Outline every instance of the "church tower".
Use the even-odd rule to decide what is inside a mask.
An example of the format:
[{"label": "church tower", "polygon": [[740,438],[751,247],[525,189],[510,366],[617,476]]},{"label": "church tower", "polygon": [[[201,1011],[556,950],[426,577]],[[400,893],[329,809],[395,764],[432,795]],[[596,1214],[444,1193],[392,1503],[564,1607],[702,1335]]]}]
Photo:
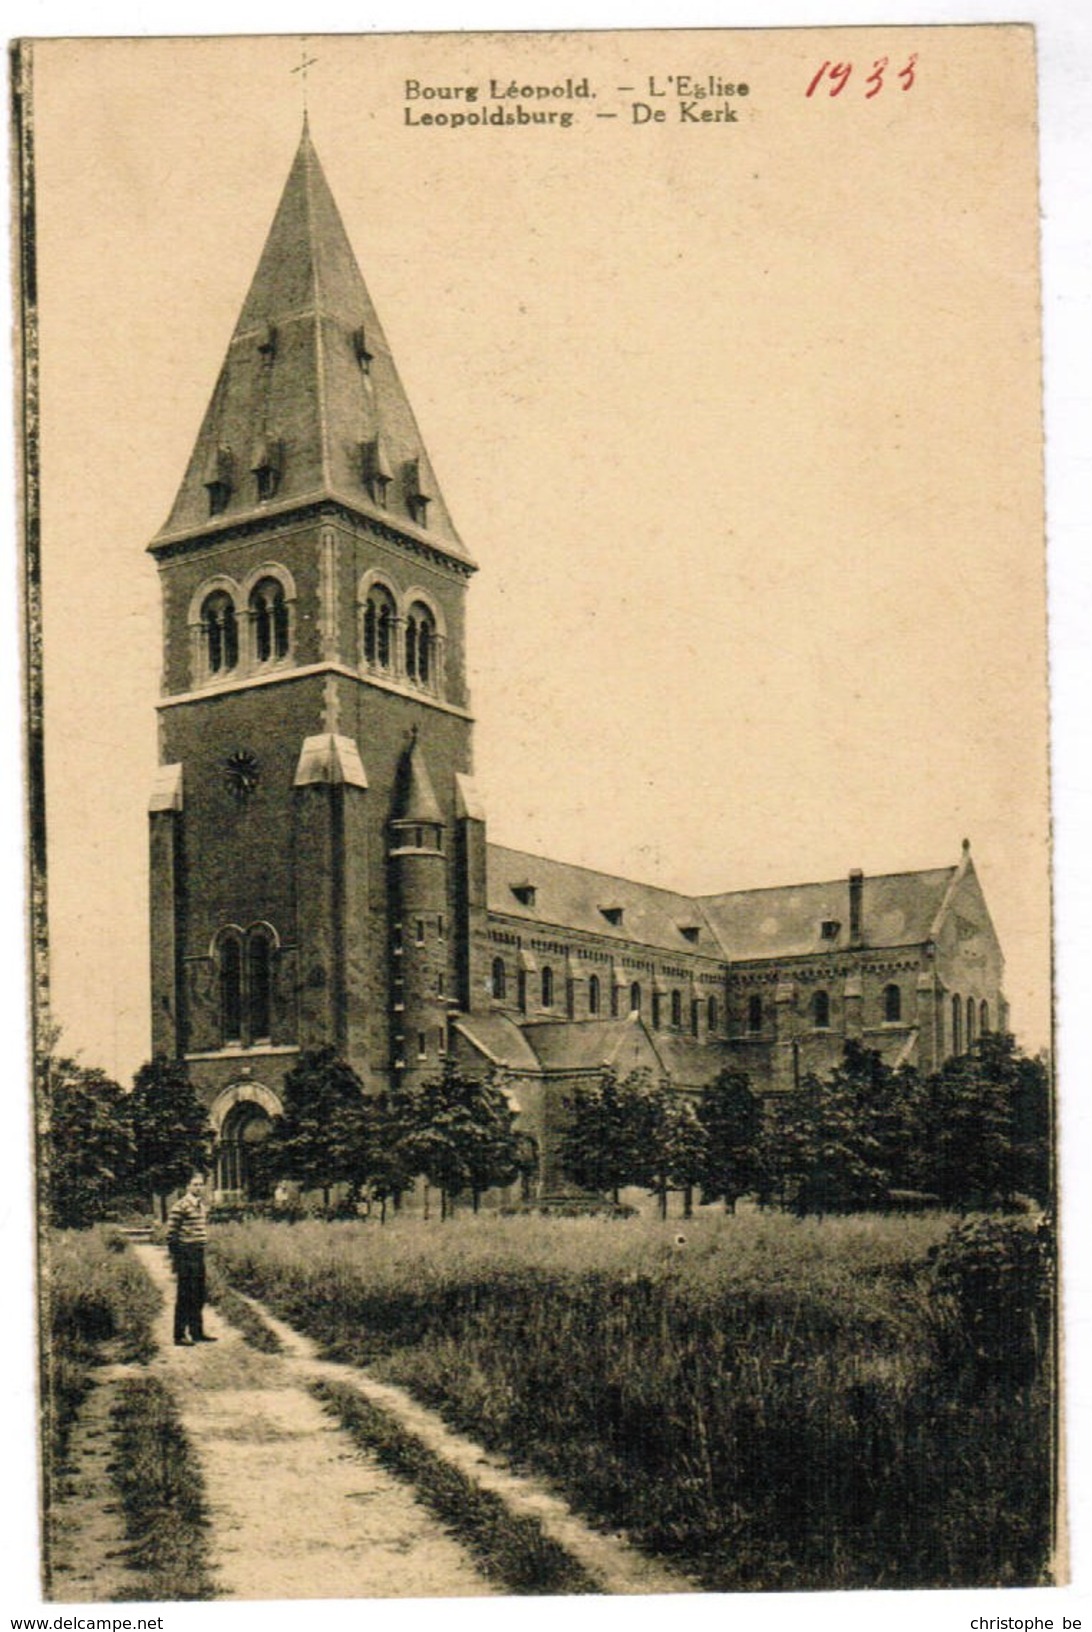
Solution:
[{"label": "church tower", "polygon": [[305,123],[298,150],[171,514],[151,545],[162,585],[164,659],[160,704],[160,764],[150,805],[153,1051],[184,1059],[229,1153],[220,1188],[242,1187],[247,1143],[263,1133],[285,1074],[300,1050],[332,1043],[371,1087],[437,1070],[449,1002],[460,980],[453,932],[460,893],[451,860],[472,749],[464,647],[464,599],[473,564],[453,525]]}]

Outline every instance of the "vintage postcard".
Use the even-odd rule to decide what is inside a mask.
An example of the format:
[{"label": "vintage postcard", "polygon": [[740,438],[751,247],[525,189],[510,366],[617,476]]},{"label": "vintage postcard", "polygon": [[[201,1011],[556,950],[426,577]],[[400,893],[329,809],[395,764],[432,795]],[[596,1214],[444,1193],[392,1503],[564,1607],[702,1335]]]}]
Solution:
[{"label": "vintage postcard", "polygon": [[12,50],[18,185],[31,875],[42,1306],[43,1593],[58,1604],[1041,1587],[1067,1580],[1058,1405],[1046,641],[1035,34],[1012,26],[27,40]]}]

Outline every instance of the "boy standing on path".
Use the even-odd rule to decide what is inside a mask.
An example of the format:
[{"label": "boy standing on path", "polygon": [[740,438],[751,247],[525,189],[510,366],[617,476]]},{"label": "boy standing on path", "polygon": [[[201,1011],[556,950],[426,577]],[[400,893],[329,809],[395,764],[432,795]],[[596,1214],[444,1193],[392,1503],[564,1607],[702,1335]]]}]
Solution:
[{"label": "boy standing on path", "polygon": [[167,1244],[177,1281],[174,1321],[174,1341],[177,1346],[217,1340],[203,1333],[202,1314],[205,1298],[205,1247],[207,1239],[207,1210],[204,1199],[204,1175],[196,1171],[192,1176],[183,1195],[172,1206],[167,1225]]}]

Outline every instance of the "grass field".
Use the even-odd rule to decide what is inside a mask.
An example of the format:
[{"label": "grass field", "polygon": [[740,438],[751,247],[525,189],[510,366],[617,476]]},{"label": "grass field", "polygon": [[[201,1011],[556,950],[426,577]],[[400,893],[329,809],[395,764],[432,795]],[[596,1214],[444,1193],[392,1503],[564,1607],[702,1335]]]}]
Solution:
[{"label": "grass field", "polygon": [[1048,1377],[995,1375],[980,1354],[973,1368],[952,1333],[962,1311],[934,1285],[927,1257],[953,1223],[948,1217],[807,1219],[745,1211],[738,1218],[704,1214],[684,1226],[647,1220],[470,1218],[447,1224],[233,1224],[215,1232],[214,1253],[222,1274],[319,1340],[329,1356],[365,1365],[408,1388],[489,1446],[550,1475],[581,1511],[681,1565],[711,1590],[1030,1584],[1046,1579],[1051,1513],[1051,1410]]},{"label": "grass field", "polygon": [[[65,1524],[64,1497],[71,1430],[84,1399],[95,1385],[108,1388],[112,1400],[110,1473],[124,1511],[131,1582],[119,1597],[137,1602],[211,1597],[206,1565],[207,1531],[202,1478],[184,1435],[175,1402],[161,1380],[139,1374],[96,1384],[95,1368],[105,1364],[143,1364],[155,1355],[153,1323],[161,1307],[160,1295],[115,1228],[98,1225],[94,1229],[51,1233],[43,1278],[48,1316],[48,1338],[43,1354],[44,1482],[49,1535],[55,1524]],[[49,1580],[51,1545],[47,1542],[45,1564]]]}]

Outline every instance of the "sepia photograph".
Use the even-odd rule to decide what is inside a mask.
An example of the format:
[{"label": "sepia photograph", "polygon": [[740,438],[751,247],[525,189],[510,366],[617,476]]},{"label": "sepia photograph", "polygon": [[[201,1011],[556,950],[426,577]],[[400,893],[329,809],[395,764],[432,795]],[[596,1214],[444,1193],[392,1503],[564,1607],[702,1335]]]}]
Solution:
[{"label": "sepia photograph", "polygon": [[11,46],[37,1240],[41,1591],[48,1605],[1060,1587],[1068,1581],[1060,1363],[1036,35],[1029,25],[24,39]]}]

